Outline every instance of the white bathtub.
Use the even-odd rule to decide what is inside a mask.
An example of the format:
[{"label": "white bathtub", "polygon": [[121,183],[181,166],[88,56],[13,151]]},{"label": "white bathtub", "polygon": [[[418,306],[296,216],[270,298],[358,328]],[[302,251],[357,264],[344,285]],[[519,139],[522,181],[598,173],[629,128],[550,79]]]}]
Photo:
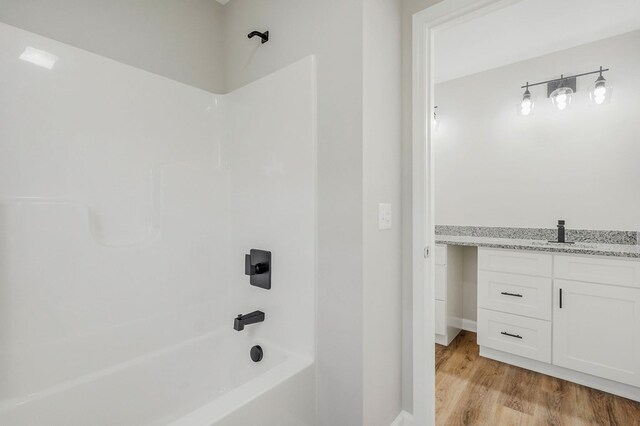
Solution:
[{"label": "white bathtub", "polygon": [[[248,333],[239,333],[229,329],[208,334],[180,344],[29,395],[0,403],[0,424],[4,425],[125,426],[167,425],[178,426],[231,425],[251,424],[260,425],[310,425],[314,423],[314,378],[312,361],[283,351],[265,342],[252,341]],[[255,364],[248,353],[254,344],[260,344],[265,352],[263,360]]]}]

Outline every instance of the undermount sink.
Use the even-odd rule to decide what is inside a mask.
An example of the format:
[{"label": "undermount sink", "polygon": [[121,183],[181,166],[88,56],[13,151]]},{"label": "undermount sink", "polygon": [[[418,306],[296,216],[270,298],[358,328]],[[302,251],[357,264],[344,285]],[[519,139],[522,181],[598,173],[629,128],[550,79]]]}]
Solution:
[{"label": "undermount sink", "polygon": [[558,248],[556,247],[578,248],[592,248],[594,244],[579,242],[562,243],[550,241],[532,241],[531,244],[535,246],[546,247],[553,247]]}]

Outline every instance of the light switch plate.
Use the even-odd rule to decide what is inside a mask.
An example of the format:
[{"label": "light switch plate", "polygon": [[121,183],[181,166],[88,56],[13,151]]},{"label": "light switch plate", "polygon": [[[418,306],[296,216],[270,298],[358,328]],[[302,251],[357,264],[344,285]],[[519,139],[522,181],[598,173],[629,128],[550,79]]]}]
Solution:
[{"label": "light switch plate", "polygon": [[379,203],[378,208],[378,230],[386,230],[391,229],[392,219],[392,207],[390,203]]}]

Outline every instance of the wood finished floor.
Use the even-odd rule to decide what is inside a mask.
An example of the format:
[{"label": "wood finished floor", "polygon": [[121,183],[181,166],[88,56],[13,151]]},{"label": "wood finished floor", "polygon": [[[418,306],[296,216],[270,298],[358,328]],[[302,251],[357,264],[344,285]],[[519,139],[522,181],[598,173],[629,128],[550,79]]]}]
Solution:
[{"label": "wood finished floor", "polygon": [[436,411],[437,425],[477,425],[481,426],[528,425],[579,426],[583,425],[640,426],[640,403],[569,382],[478,356],[479,348],[476,343],[476,334],[462,331],[448,348],[436,344]]}]

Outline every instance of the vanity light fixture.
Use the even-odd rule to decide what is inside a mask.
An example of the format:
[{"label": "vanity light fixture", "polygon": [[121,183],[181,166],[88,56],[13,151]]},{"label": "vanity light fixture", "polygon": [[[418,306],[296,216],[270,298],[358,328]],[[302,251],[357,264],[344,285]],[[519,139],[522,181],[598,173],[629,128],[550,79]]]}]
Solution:
[{"label": "vanity light fixture", "polygon": [[588,75],[600,74],[592,87],[589,91],[589,96],[592,102],[599,105],[605,102],[610,96],[611,90],[602,74],[610,69],[605,69],[601,66],[599,70],[568,76],[561,75],[560,78],[530,84],[527,82],[525,86],[520,87],[525,90],[520,106],[520,111],[521,115],[526,116],[530,114],[533,107],[533,103],[529,89],[531,87],[541,85],[547,85],[547,97],[550,98],[554,107],[560,111],[566,110],[571,103],[573,95],[577,89],[577,78]]}]

